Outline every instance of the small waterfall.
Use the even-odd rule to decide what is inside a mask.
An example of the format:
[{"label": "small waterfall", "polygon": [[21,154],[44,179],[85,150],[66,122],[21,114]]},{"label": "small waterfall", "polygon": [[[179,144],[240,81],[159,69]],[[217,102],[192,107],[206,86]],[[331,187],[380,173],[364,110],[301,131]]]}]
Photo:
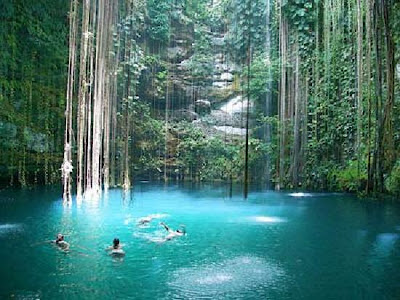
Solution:
[{"label": "small waterfall", "polygon": [[[226,134],[240,136],[245,136],[246,132],[245,125],[243,121],[243,117],[244,111],[247,106],[247,100],[244,100],[241,95],[239,95],[234,97],[229,100],[218,109],[210,111],[215,123],[214,128],[218,131],[223,132]],[[252,107],[252,103],[250,103],[250,107]]]}]

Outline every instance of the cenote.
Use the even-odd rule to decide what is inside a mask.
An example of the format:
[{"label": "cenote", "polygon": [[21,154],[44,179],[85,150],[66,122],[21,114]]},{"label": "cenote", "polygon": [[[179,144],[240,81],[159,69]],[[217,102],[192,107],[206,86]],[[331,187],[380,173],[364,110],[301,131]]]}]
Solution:
[{"label": "cenote", "polygon": [[[7,189],[0,192],[0,254],[2,258],[0,273],[0,298],[25,299],[156,299],[398,299],[400,292],[400,239],[400,205],[361,201],[345,194],[293,193],[254,190],[249,193],[249,198],[245,201],[239,189],[230,197],[228,187],[207,185],[195,186],[161,185],[138,182],[128,195],[116,188],[97,201],[89,200],[77,201],[74,197],[70,204],[63,204],[59,189],[37,188],[30,190]],[[165,242],[160,242],[167,233],[160,224],[161,220],[174,229],[182,224],[186,225],[187,235]],[[114,237],[119,237],[127,254],[123,259],[108,256],[105,248],[111,244]],[[71,246],[69,252],[65,253],[46,241],[54,238],[58,232],[63,232]],[[139,218],[152,214],[156,217],[147,226],[137,226]]]}]

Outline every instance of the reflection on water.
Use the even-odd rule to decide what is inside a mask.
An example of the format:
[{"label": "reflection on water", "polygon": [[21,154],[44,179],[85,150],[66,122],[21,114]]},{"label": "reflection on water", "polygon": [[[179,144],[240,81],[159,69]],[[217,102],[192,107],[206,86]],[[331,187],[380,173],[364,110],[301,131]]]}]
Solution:
[{"label": "reflection on water", "polygon": [[265,223],[281,223],[286,222],[288,221],[284,218],[277,217],[261,216],[257,216],[253,217],[250,217],[250,220],[252,220],[256,222]]},{"label": "reflection on water", "polygon": [[21,230],[22,229],[22,225],[20,224],[13,224],[7,223],[5,224],[0,224],[0,235],[6,235],[8,234],[17,232]]},{"label": "reflection on water", "polygon": [[381,257],[385,257],[392,253],[393,250],[395,250],[395,243],[399,240],[400,234],[396,233],[381,233],[376,237],[375,246],[374,244],[374,249],[375,253]]},{"label": "reflection on water", "polygon": [[0,231],[7,231],[14,230],[20,228],[21,224],[0,224]]},{"label": "reflection on water", "polygon": [[298,192],[296,193],[290,193],[289,196],[294,197],[312,197],[312,194],[308,193]]}]

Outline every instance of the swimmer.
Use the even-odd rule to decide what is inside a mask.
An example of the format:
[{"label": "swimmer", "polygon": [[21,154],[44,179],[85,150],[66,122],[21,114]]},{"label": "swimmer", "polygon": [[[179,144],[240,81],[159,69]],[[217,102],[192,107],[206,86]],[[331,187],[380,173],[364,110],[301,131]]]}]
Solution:
[{"label": "swimmer", "polygon": [[164,222],[161,222],[160,225],[161,225],[167,230],[169,234],[165,237],[165,240],[170,240],[176,237],[182,236],[186,234],[186,230],[184,228],[182,229],[173,230],[167,226]]},{"label": "swimmer", "polygon": [[64,239],[64,235],[63,235],[60,233],[59,233],[56,238],[56,240],[52,240],[51,242],[56,244],[60,249],[64,251],[68,251],[70,245]]},{"label": "swimmer", "polygon": [[108,254],[115,256],[124,256],[125,254],[124,250],[122,248],[122,244],[121,244],[119,239],[118,238],[114,238],[113,243],[113,245],[108,247],[109,248],[105,249],[111,252]]},{"label": "swimmer", "polygon": [[143,217],[139,219],[137,224],[139,225],[143,225],[148,224],[154,219],[157,219],[168,216],[166,214],[162,214],[156,213],[158,214],[151,214],[147,216]]},{"label": "swimmer", "polygon": [[149,216],[143,217],[138,220],[138,225],[142,225],[147,224],[151,222],[153,218],[150,214]]}]

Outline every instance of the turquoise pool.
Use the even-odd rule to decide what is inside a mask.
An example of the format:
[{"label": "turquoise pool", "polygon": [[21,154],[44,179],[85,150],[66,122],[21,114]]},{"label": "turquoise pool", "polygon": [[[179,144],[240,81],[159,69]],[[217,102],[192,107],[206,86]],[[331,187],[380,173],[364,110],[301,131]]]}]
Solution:
[{"label": "turquoise pool", "polygon": [[[271,299],[400,299],[400,206],[359,200],[340,194],[314,194],[290,193],[254,190],[250,193],[248,200],[244,200],[240,190],[234,191],[232,198],[226,186],[165,186],[139,182],[129,194],[123,194],[121,190],[112,190],[100,200],[77,202],[75,198],[70,205],[64,205],[60,197],[60,189],[4,190],[0,192],[0,254],[1,258],[0,279],[0,298],[10,299]],[[119,237],[126,253],[123,259],[110,257],[104,249],[111,244],[114,237]],[[168,232],[159,224],[162,220],[175,230],[183,223],[188,235],[162,242]],[[70,253],[64,253],[45,240],[54,239],[58,232],[64,233],[70,245]],[[155,217],[149,225],[137,226],[138,219],[149,215]]]}]

